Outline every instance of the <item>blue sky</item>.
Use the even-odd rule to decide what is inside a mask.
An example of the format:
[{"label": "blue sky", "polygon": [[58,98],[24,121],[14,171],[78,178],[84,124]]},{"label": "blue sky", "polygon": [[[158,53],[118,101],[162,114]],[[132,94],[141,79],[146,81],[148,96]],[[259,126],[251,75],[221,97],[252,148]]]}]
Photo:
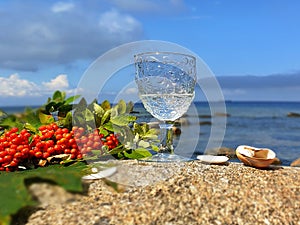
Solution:
[{"label": "blue sky", "polygon": [[[226,100],[281,100],[300,101],[299,95],[300,87],[300,1],[294,0],[255,0],[249,1],[233,0],[91,0],[43,1],[39,0],[0,0],[0,106],[9,105],[31,105],[44,103],[55,89],[64,90],[72,96],[81,77],[92,62],[107,51],[124,43],[141,40],[160,40],[176,43],[191,50],[201,57],[210,68],[219,81]],[[109,82],[104,90],[114,92],[117,86]],[[125,80],[119,79],[118,86],[126,85],[128,81],[128,76]]]}]

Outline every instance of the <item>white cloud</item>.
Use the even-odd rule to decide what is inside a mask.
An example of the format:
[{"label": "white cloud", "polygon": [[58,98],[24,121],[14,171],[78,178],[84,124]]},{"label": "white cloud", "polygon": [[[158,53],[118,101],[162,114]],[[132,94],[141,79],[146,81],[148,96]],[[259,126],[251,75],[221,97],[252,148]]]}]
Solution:
[{"label": "white cloud", "polygon": [[124,94],[130,95],[133,94],[137,94],[138,92],[137,88],[135,87],[129,87],[131,88],[127,88],[124,92]]},{"label": "white cloud", "polygon": [[62,2],[58,2],[54,4],[51,9],[53,11],[51,12],[57,13],[69,11],[74,8],[74,4],[72,3]]},{"label": "white cloud", "polygon": [[121,9],[122,10],[136,12],[140,12],[159,11],[160,9],[159,4],[152,0],[126,0],[128,1],[120,0],[111,0],[112,4]]},{"label": "white cloud", "polygon": [[110,0],[111,3],[116,7],[121,10],[129,12],[140,13],[144,13],[151,14],[155,13],[172,14],[180,12],[185,10],[187,8],[186,7],[183,0]]},{"label": "white cloud", "polygon": [[39,95],[37,91],[38,90],[38,86],[34,83],[24,79],[21,79],[18,74],[13,74],[8,77],[9,78],[0,77],[0,95],[1,97],[10,96],[16,96],[18,97],[27,95],[28,96],[34,96]]},{"label": "white cloud", "polygon": [[[75,62],[81,60],[93,60],[108,50],[121,44],[142,39],[143,35],[143,29],[138,20],[131,15],[117,10],[111,10],[111,3],[104,4],[81,1],[67,2],[59,2],[53,5],[47,1],[37,1],[35,5],[31,0],[26,5],[21,1],[16,0],[14,4],[18,7],[6,7],[0,15],[0,26],[3,27],[0,34],[0,68],[27,71],[36,71],[50,65],[70,65]],[[8,5],[13,4],[8,1]],[[9,14],[9,20],[6,19]]]},{"label": "white cloud", "polygon": [[63,74],[60,75],[59,75],[55,78],[53,79],[49,82],[44,82],[42,83],[44,87],[48,90],[56,90],[67,89],[69,87],[68,78],[67,80],[67,75]]},{"label": "white cloud", "polygon": [[104,29],[108,30],[108,32],[114,34],[118,33],[121,34],[125,34],[129,32],[134,32],[137,28],[141,27],[140,23],[131,16],[126,14],[122,14],[120,13],[116,10],[112,10],[102,14],[99,21],[99,26]]},{"label": "white cloud", "polygon": [[38,84],[25,79],[23,79],[17,74],[13,74],[6,78],[4,77],[0,77],[0,94],[1,98],[10,97],[27,97],[48,95],[52,93],[53,91],[58,90],[65,91],[68,93],[72,93],[75,91],[71,89],[70,89],[68,81],[67,75],[63,74],[57,76],[53,79],[48,82],[44,82],[43,81],[41,85]]}]

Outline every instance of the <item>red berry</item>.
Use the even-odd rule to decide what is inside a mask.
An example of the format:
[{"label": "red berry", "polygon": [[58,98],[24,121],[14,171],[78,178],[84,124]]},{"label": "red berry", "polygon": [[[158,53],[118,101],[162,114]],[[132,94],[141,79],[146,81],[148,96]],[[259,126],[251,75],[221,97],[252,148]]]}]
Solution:
[{"label": "red berry", "polygon": [[12,161],[13,157],[10,155],[6,155],[7,156],[4,156],[3,160],[5,161],[3,162],[10,163]]},{"label": "red berry", "polygon": [[13,167],[17,167],[18,166],[18,162],[13,160],[13,161],[10,162],[10,166]]},{"label": "red berry", "polygon": [[43,157],[43,153],[41,151],[37,151],[36,153],[35,151],[35,157],[38,158],[42,158]]},{"label": "red berry", "polygon": [[48,158],[51,154],[52,156],[55,152],[55,151],[54,147],[50,147],[46,149],[48,150],[46,151],[49,155]]},{"label": "red berry", "polygon": [[10,131],[14,133],[18,132],[19,129],[17,127],[13,127],[13,129],[12,127]]},{"label": "red berry", "polygon": [[77,149],[71,149],[70,153],[71,151],[71,154],[77,154],[78,150],[77,152]]},{"label": "red berry", "polygon": [[14,158],[18,158],[19,159],[23,157],[23,154],[21,152],[17,152],[14,154]]},{"label": "red berry", "polygon": [[69,133],[69,130],[67,128],[63,128],[62,131],[64,133]]},{"label": "red berry", "polygon": [[46,159],[52,155],[48,153],[50,152],[44,152],[42,158],[45,159]]},{"label": "red berry", "polygon": [[40,129],[38,130],[43,131],[47,129],[45,125],[43,125],[38,128]]}]

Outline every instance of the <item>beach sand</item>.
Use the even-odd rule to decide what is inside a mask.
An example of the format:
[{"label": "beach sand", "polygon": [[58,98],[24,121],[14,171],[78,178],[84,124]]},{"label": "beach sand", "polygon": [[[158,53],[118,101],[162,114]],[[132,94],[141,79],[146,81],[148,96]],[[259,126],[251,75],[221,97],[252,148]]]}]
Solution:
[{"label": "beach sand", "polygon": [[[63,224],[74,225],[83,224],[87,225],[118,224],[169,224],[269,224],[300,224],[300,168],[274,166],[267,169],[258,169],[246,166],[240,163],[229,163],[225,165],[209,165],[196,161],[180,163],[149,163],[130,160],[117,162],[117,173],[107,179],[95,180],[86,184],[88,188],[85,195],[67,193],[60,188],[46,184],[35,184],[29,188],[41,203],[39,208],[31,212],[27,222],[23,222],[24,218],[20,217],[13,223],[18,224],[42,225],[53,224],[58,225]],[[117,191],[109,185],[113,182],[118,182]]]}]

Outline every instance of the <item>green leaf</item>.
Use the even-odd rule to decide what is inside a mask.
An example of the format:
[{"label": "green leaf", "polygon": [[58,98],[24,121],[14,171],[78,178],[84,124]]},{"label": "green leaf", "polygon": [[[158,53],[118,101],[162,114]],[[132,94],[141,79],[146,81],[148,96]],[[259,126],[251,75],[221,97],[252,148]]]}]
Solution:
[{"label": "green leaf", "polygon": [[92,154],[96,156],[100,156],[101,154],[101,150],[91,150]]},{"label": "green leaf", "polygon": [[73,102],[79,98],[81,96],[79,95],[74,95],[76,96],[72,96],[66,99],[64,104],[67,105],[65,104],[69,104]]},{"label": "green leaf", "polygon": [[46,113],[50,113],[56,111],[57,111],[58,107],[59,107],[58,103],[54,102],[55,101],[51,101],[49,102],[45,105],[45,109]]},{"label": "green leaf", "polygon": [[133,130],[135,134],[142,134],[143,132],[143,131],[140,124],[136,123],[134,123],[133,126],[134,130]]},{"label": "green leaf", "polygon": [[101,125],[102,125],[108,121],[109,121],[111,113],[111,110],[110,109],[106,111],[103,116],[101,120]]},{"label": "green leaf", "polygon": [[5,118],[1,121],[0,126],[9,128],[14,127],[19,127],[17,128],[21,129],[23,128],[23,124],[18,120],[17,119],[15,115],[9,115],[9,116]]},{"label": "green leaf", "polygon": [[58,107],[58,111],[61,112],[66,113],[72,110],[73,109],[73,105],[70,104],[66,105],[62,104],[64,105],[62,105]]},{"label": "green leaf", "polygon": [[109,131],[114,132],[114,127],[112,123],[111,122],[107,122],[107,123],[103,125],[103,129],[104,128]]},{"label": "green leaf", "polygon": [[108,153],[112,155],[120,153],[124,151],[124,146],[121,145],[109,151]]},{"label": "green leaf", "polygon": [[4,223],[9,224],[10,220],[10,215],[12,215],[19,211],[22,208],[26,206],[31,206],[37,204],[33,200],[27,189],[26,184],[28,185],[35,182],[42,181],[48,182],[55,183],[66,189],[68,191],[78,192],[82,192],[83,188],[81,179],[82,175],[82,171],[87,167],[83,162],[78,162],[66,167],[62,165],[54,165],[47,167],[31,170],[19,172],[8,173],[6,172],[0,173],[0,196],[1,202],[6,204],[0,204],[0,223]]},{"label": "green leaf", "polygon": [[44,113],[40,111],[38,114],[38,116],[40,120],[41,123],[44,124],[48,124],[54,122],[54,119],[52,115],[44,114]]},{"label": "green leaf", "polygon": [[153,155],[147,150],[143,148],[137,148],[139,149],[132,150],[131,153],[125,152],[124,151],[124,156],[131,159],[139,159],[149,157]]},{"label": "green leaf", "polygon": [[109,101],[106,100],[101,103],[101,107],[106,111],[110,109],[111,109],[111,105]]},{"label": "green leaf", "polygon": [[88,121],[93,121],[94,119],[94,114],[88,109],[86,109],[84,114],[85,116],[85,120]]},{"label": "green leaf", "polygon": [[158,139],[158,136],[159,130],[154,128],[150,128],[152,129],[149,129],[145,135],[143,135],[143,138],[146,139],[151,139],[155,140],[153,139]]},{"label": "green leaf", "polygon": [[17,173],[2,173],[0,176],[0,198],[2,203],[0,207],[0,222],[5,219],[6,220],[10,218],[6,218],[13,214],[17,213],[18,210],[26,206],[32,206],[35,204],[32,200],[24,183],[24,176],[21,175],[23,174]]},{"label": "green leaf", "polygon": [[97,115],[98,117],[102,117],[103,116],[105,112],[103,108],[99,105],[96,103],[94,103],[93,106],[94,107],[94,111]]},{"label": "green leaf", "polygon": [[142,148],[148,148],[150,146],[149,142],[143,141],[145,140],[141,140],[138,142],[138,146]]},{"label": "green leaf", "polygon": [[123,114],[112,118],[111,119],[110,121],[114,124],[120,126],[125,126],[129,124],[130,122],[134,122],[136,119],[136,117],[134,116]]},{"label": "green leaf", "polygon": [[65,95],[64,92],[62,92],[58,90],[54,92],[52,98],[52,100],[56,102],[60,102],[64,100]]},{"label": "green leaf", "polygon": [[118,108],[117,104],[116,107],[115,105],[112,109],[111,107],[111,118],[115,117],[119,115]]},{"label": "green leaf", "polygon": [[65,101],[66,97],[66,92],[65,91],[61,91],[61,101]]},{"label": "green leaf", "polygon": [[37,128],[33,126],[33,125],[29,123],[25,123],[24,126],[24,128],[34,133],[37,133],[38,132]]},{"label": "green leaf", "polygon": [[105,135],[103,136],[107,136],[109,134],[108,130],[103,127],[100,127],[99,129],[99,133]]},{"label": "green leaf", "polygon": [[37,128],[37,127],[41,125],[41,122],[38,115],[38,111],[39,113],[40,111],[41,110],[37,111],[30,108],[26,108],[25,111],[24,115],[24,119],[22,119],[22,123],[24,121],[29,123],[33,126]]},{"label": "green leaf", "polygon": [[82,98],[79,103],[75,106],[76,112],[81,112],[85,111],[85,110],[87,107],[87,103],[85,99],[86,98]]},{"label": "green leaf", "polygon": [[62,119],[58,121],[60,126],[61,124],[62,126],[67,128],[71,130],[72,128],[72,124],[73,120],[72,122],[73,117],[71,112],[68,112],[65,117],[65,118]]},{"label": "green leaf", "polygon": [[149,125],[146,123],[144,123],[141,128],[142,128],[143,132],[143,134],[146,134],[149,130]]},{"label": "green leaf", "polygon": [[158,135],[154,134],[147,134],[142,137],[145,139],[149,139],[154,140],[158,139]]},{"label": "green leaf", "polygon": [[7,117],[9,115],[7,113],[0,109],[0,119]]},{"label": "green leaf", "polygon": [[132,112],[134,107],[134,103],[131,101],[127,103],[126,108],[126,113],[128,113]]},{"label": "green leaf", "polygon": [[120,129],[119,133],[122,135],[119,138],[120,143],[124,143],[126,148],[130,149],[131,148],[136,148],[136,140],[135,142],[136,136],[137,136],[138,139],[138,135],[135,135],[133,134],[135,133],[133,133],[131,128],[127,126],[123,126],[122,129]]},{"label": "green leaf", "polygon": [[126,113],[126,102],[124,100],[120,100],[117,105],[118,114],[122,114]]},{"label": "green leaf", "polygon": [[151,145],[152,150],[153,150],[157,152],[159,151],[159,147],[156,145]]}]

